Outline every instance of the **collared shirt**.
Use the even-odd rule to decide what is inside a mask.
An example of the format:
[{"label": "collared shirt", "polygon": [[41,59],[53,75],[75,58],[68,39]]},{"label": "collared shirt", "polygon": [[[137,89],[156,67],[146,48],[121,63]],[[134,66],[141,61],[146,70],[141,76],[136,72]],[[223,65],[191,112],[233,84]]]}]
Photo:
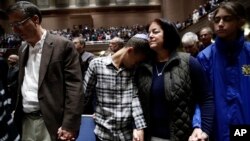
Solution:
[{"label": "collared shirt", "polygon": [[81,56],[82,61],[84,62],[88,61],[89,62],[94,58],[94,54],[90,53],[91,52],[84,51],[84,52]]},{"label": "collared shirt", "polygon": [[27,64],[25,67],[25,73],[23,83],[21,89],[22,94],[23,98],[23,111],[26,113],[37,111],[40,109],[38,99],[38,85],[39,75],[40,65],[41,61],[42,49],[46,35],[46,30],[45,30],[40,40],[36,43],[34,47],[33,47],[30,45],[28,45],[29,49],[29,55],[28,59]]},{"label": "collared shirt", "polygon": [[135,85],[133,77],[134,77],[134,72],[123,68],[117,69],[115,67],[112,63],[112,59],[110,55],[106,57],[102,57],[96,58],[91,61],[84,80],[84,93],[87,97],[94,93],[96,98],[95,105],[95,117],[96,127],[94,131],[100,139],[107,141],[125,141],[132,140],[132,136],[133,126],[138,129],[146,128],[146,125],[139,100],[137,87]]}]

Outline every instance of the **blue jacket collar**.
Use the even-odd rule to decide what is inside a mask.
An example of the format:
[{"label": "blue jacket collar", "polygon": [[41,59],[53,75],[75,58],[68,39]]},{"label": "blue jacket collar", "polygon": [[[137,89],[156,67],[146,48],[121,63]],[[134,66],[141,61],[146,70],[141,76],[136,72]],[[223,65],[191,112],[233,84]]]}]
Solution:
[{"label": "blue jacket collar", "polygon": [[244,36],[243,32],[242,30],[239,34],[238,38],[236,40],[232,41],[227,41],[227,42],[218,37],[217,37],[215,42],[216,46],[220,52],[221,51],[223,53],[229,54],[227,53],[238,54],[240,52],[244,44],[245,39]]}]

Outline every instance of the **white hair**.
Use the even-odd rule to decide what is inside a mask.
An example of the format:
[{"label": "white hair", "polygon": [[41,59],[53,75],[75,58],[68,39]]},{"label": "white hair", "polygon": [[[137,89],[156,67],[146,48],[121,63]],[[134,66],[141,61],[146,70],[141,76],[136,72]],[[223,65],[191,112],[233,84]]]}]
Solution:
[{"label": "white hair", "polygon": [[199,41],[198,38],[197,34],[196,34],[192,32],[188,32],[184,34],[182,38],[182,44],[189,45],[191,45],[198,42]]}]

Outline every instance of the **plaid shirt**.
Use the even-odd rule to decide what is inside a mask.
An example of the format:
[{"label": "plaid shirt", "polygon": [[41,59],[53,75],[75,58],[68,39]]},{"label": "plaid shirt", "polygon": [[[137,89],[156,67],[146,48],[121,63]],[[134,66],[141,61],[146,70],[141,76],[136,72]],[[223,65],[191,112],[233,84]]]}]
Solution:
[{"label": "plaid shirt", "polygon": [[90,64],[85,76],[84,83],[84,93],[87,98],[92,94],[95,93],[96,101],[95,106],[95,117],[96,127],[94,131],[97,136],[101,139],[107,141],[125,141],[132,140],[133,130],[134,125],[136,129],[141,129],[146,127],[146,125],[138,96],[138,91],[133,79],[134,73],[132,70],[122,69],[117,70],[112,63],[112,59],[110,55],[106,57],[102,57],[96,58],[90,62]]}]

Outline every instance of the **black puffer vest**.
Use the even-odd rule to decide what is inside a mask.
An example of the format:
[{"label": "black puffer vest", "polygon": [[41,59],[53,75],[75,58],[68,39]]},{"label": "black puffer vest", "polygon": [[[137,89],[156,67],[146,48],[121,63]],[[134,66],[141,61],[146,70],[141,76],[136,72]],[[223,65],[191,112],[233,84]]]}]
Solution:
[{"label": "black puffer vest", "polygon": [[[173,53],[168,62],[168,63],[164,69],[165,96],[168,103],[167,107],[171,114],[170,117],[170,137],[171,141],[187,141],[192,132],[192,119],[194,112],[194,97],[192,91],[191,80],[190,76],[189,61],[190,55],[185,53]],[[150,92],[152,81],[152,76],[153,72],[152,63],[143,64],[143,65],[139,67],[136,76],[136,81],[139,89],[140,97],[145,116],[147,123],[148,129],[145,130],[145,136],[146,134],[145,140],[150,140],[150,132],[149,134],[150,129],[149,116],[150,100],[151,90]]]}]

